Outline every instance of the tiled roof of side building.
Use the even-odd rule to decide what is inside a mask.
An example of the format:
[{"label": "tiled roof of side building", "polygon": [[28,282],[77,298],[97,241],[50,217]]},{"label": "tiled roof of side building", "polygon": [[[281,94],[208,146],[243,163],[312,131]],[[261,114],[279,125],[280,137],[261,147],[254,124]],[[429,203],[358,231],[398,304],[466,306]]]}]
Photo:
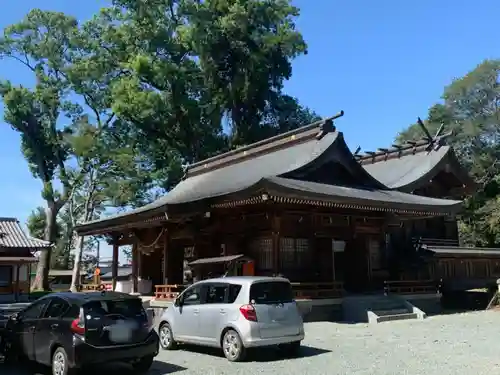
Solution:
[{"label": "tiled roof of side building", "polygon": [[26,248],[30,249],[34,251],[45,248],[50,247],[50,243],[39,239],[32,238],[26,235],[21,226],[19,222],[16,218],[7,218],[3,217],[5,218],[0,218],[0,251],[3,247],[4,249],[21,248]]},{"label": "tiled roof of side building", "polygon": [[395,145],[386,149],[378,149],[377,152],[368,152],[362,155],[354,155],[357,159],[367,172],[368,172],[375,178],[390,188],[406,192],[411,192],[425,185],[439,173],[445,171],[453,173],[464,186],[469,189],[473,189],[475,185],[473,181],[465,170],[460,164],[450,146],[444,144],[443,140],[425,140],[410,142],[400,145]]}]

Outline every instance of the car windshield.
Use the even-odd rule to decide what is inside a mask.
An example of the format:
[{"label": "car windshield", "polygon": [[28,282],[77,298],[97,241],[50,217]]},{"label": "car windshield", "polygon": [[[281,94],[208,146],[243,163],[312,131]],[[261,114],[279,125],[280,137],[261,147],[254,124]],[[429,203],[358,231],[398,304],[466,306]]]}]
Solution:
[{"label": "car windshield", "polygon": [[260,282],[252,284],[250,291],[250,303],[259,304],[286,303],[293,301],[293,294],[290,282],[280,281],[273,281],[271,282]]},{"label": "car windshield", "polygon": [[91,316],[92,318],[105,316],[110,315],[118,315],[122,316],[126,318],[130,318],[143,317],[144,312],[141,301],[137,299],[126,299],[122,300],[109,300],[91,301],[84,305],[84,309],[85,315]]}]

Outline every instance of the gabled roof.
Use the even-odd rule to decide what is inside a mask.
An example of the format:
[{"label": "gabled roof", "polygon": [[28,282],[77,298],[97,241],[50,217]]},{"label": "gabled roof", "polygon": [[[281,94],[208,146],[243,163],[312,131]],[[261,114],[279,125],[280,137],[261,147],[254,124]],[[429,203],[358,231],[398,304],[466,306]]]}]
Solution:
[{"label": "gabled roof", "polygon": [[465,191],[473,190],[475,185],[471,178],[460,164],[453,150],[450,146],[443,144],[441,139],[426,140],[428,139],[414,142],[408,142],[402,145],[394,145],[390,148],[386,149],[380,149],[376,152],[371,152],[355,156],[366,171],[379,181],[391,189],[395,189],[406,192],[411,192],[426,185],[435,177],[442,172],[452,173],[461,183]]},{"label": "gabled roof", "polygon": [[0,250],[24,248],[34,251],[50,247],[51,246],[49,242],[29,237],[24,232],[19,222],[16,218],[0,218]]},{"label": "gabled roof", "polygon": [[276,198],[285,199],[288,195],[297,197],[301,194],[308,198],[299,201],[310,202],[334,201],[347,207],[357,202],[367,209],[387,211],[387,204],[409,212],[424,211],[441,212],[445,210],[455,211],[460,202],[439,200],[393,192],[368,172],[356,160],[345,143],[342,133],[337,131],[330,118],[194,164],[188,168],[184,179],[171,191],[163,197],[152,203],[132,211],[95,221],[78,225],[76,229],[79,234],[89,234],[122,226],[132,221],[149,220],[155,216],[165,219],[165,214],[183,205],[203,202],[207,209],[237,201],[243,202],[247,198],[256,203],[271,189],[277,189]]}]

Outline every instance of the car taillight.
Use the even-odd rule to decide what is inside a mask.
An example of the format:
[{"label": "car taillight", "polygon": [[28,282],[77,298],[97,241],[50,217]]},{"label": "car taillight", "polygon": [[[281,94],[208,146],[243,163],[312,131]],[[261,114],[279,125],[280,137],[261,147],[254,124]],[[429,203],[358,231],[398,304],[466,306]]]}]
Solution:
[{"label": "car taillight", "polygon": [[83,335],[84,335],[85,331],[85,326],[83,322],[80,318],[77,318],[73,320],[71,324],[71,331],[76,334]]},{"label": "car taillight", "polygon": [[248,304],[240,307],[239,309],[244,318],[249,321],[256,322],[257,322],[257,317],[255,308],[250,304]]},{"label": "car taillight", "polygon": [[76,334],[84,336],[85,332],[85,318],[83,308],[80,308],[79,316],[71,322],[71,331]]}]

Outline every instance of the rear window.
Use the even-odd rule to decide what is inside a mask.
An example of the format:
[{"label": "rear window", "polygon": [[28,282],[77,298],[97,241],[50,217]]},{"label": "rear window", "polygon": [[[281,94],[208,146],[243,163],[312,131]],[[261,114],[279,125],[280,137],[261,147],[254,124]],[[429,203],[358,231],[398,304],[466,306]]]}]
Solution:
[{"label": "rear window", "polygon": [[291,284],[287,282],[277,281],[270,282],[261,282],[252,284],[250,290],[250,303],[261,304],[283,303],[292,302],[294,298],[293,299],[293,294]]},{"label": "rear window", "polygon": [[242,287],[241,285],[234,284],[230,284],[229,286],[228,303],[234,303],[237,298]]},{"label": "rear window", "polygon": [[92,318],[101,317],[111,315],[118,315],[127,318],[135,318],[139,317],[147,319],[144,312],[141,300],[137,299],[127,299],[123,300],[108,300],[92,301],[87,303],[83,306],[85,315],[89,316]]}]

